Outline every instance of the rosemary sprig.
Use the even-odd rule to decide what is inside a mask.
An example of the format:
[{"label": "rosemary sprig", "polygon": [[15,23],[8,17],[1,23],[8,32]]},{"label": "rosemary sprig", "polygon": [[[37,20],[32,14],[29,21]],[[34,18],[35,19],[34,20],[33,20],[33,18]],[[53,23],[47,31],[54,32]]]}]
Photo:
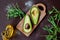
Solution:
[{"label": "rosemary sprig", "polygon": [[47,20],[51,23],[51,27],[50,28],[47,26],[46,25],[43,29],[47,31],[49,33],[46,37],[46,40],[58,40],[57,37],[57,33],[59,32],[60,34],[60,29],[59,25],[56,24],[55,20],[56,20],[60,21],[60,11],[58,11],[54,6],[53,9],[49,11],[49,13],[50,15],[54,13],[56,14],[54,16],[49,16],[51,17]]},{"label": "rosemary sprig", "polygon": [[18,4],[15,5],[13,4],[7,7],[7,17],[8,19],[13,18],[20,17],[21,20],[25,15],[25,13],[19,8]]}]

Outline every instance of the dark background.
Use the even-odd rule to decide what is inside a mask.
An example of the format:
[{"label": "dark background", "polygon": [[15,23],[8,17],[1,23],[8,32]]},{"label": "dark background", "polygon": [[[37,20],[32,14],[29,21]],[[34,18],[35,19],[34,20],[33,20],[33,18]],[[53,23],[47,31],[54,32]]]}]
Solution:
[{"label": "dark background", "polygon": [[[59,11],[60,9],[60,0],[0,0],[0,33],[4,30],[6,25],[9,24],[11,24],[15,27],[18,23],[20,21],[18,16],[18,18],[14,18],[9,20],[7,20],[6,13],[7,13],[6,8],[6,6],[10,4],[14,4],[18,3],[20,8],[26,13],[33,4],[42,3],[44,3],[46,5],[47,11],[46,12],[52,8],[54,5]],[[17,34],[12,38],[10,39],[13,40],[45,40],[45,36],[43,36],[47,34],[48,33],[41,28],[45,27],[43,26],[47,24],[48,25],[50,25],[48,21],[47,20],[49,16],[47,12],[47,15],[45,17],[38,26],[29,37],[27,37],[20,32]],[[32,3],[32,5],[30,6],[26,6],[25,3],[29,1],[33,2]],[[2,40],[1,35],[0,36],[0,40]]]}]

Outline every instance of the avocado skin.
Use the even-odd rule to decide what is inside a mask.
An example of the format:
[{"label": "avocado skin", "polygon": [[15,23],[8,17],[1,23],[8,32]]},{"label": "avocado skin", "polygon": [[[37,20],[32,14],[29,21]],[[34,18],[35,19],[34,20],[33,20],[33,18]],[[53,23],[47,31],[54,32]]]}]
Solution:
[{"label": "avocado skin", "polygon": [[[30,9],[30,16],[33,23],[33,24],[37,24],[38,22],[39,17],[40,13],[40,11],[38,7],[34,6]],[[32,13],[34,10],[35,15]]]},{"label": "avocado skin", "polygon": [[[32,24],[30,20],[30,17],[26,14],[24,18],[23,30],[25,33],[28,33],[32,31]],[[30,28],[28,29],[25,28],[27,23],[28,23]]]}]

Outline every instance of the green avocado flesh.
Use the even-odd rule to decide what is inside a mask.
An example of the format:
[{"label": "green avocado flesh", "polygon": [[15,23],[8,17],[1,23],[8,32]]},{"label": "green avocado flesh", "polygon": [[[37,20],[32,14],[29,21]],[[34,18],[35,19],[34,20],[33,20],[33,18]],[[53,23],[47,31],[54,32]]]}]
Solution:
[{"label": "green avocado flesh", "polygon": [[24,32],[28,33],[32,31],[32,25],[30,19],[30,18],[27,14],[24,19],[23,30]]},{"label": "green avocado flesh", "polygon": [[34,6],[33,6],[30,11],[31,21],[32,19],[33,24],[37,24],[38,22],[38,20],[40,12],[38,7]]}]

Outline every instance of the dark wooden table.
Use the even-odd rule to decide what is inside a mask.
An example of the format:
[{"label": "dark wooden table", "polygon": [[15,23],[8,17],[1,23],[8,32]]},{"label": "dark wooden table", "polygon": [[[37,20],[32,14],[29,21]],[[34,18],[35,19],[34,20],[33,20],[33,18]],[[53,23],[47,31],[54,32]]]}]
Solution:
[{"label": "dark wooden table", "polygon": [[[13,18],[13,19],[7,20],[6,13],[8,12],[6,11],[6,6],[10,4],[15,4],[18,3],[20,8],[26,13],[33,4],[37,4],[37,3],[44,3],[46,6],[47,7],[47,11],[46,12],[52,8],[52,6],[55,6],[57,9],[60,10],[60,0],[0,0],[0,34],[5,29],[5,27],[7,24],[12,24],[15,27],[18,23],[20,21],[19,18]],[[34,30],[34,32],[28,37],[25,36],[25,35],[22,34],[20,31],[19,34],[17,34],[13,38],[11,38],[11,40],[45,40],[45,37],[41,35],[46,35],[48,33],[42,29],[44,27],[44,25],[48,24],[47,25],[50,25],[49,22],[47,21],[48,17],[49,17],[48,12],[44,19],[42,20],[41,23],[38,25],[38,27]],[[26,3],[30,1],[32,3],[32,5],[29,6],[28,4],[26,5]],[[0,40],[2,40],[1,35],[0,35]],[[27,5],[28,5],[28,6]]]}]

